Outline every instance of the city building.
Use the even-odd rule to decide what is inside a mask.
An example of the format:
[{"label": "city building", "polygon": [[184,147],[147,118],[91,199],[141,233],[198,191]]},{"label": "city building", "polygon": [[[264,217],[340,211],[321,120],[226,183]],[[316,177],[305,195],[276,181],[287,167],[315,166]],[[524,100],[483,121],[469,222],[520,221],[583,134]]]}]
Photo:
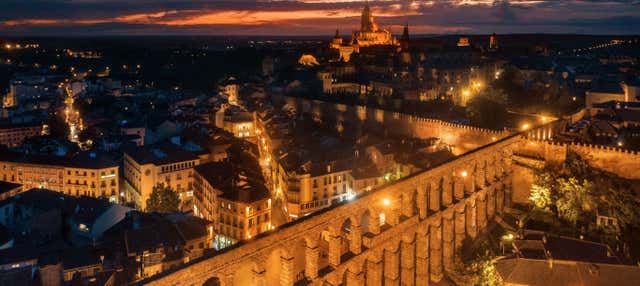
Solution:
[{"label": "city building", "polygon": [[213,223],[200,218],[179,213],[172,214],[146,213],[133,211],[128,213],[125,218],[105,232],[105,240],[112,255],[121,254],[128,260],[124,263],[136,280],[142,278],[157,274],[202,256],[207,250],[212,248],[213,242]]},{"label": "city building", "polygon": [[43,188],[74,196],[83,196],[108,198],[111,202],[118,202],[122,201],[119,191],[119,165],[105,154],[93,152],[82,152],[78,154],[66,156],[44,155],[35,155],[12,152],[3,152],[0,156],[0,180],[23,185],[24,190],[35,188]]},{"label": "city building", "polygon": [[489,50],[491,51],[495,51],[497,50],[499,46],[498,45],[498,41],[497,37],[495,33],[493,33],[489,38]]},{"label": "city building", "polygon": [[361,22],[360,29],[352,33],[350,42],[348,43],[343,42],[343,40],[339,35],[338,29],[330,44],[330,48],[338,50],[341,60],[345,62],[349,62],[352,54],[360,52],[360,48],[366,47],[385,46],[399,46],[399,41],[391,33],[390,31],[379,27],[375,20],[368,3],[366,3],[361,14]]},{"label": "city building", "polygon": [[634,265],[624,265],[613,250],[606,244],[593,242],[574,238],[550,235],[539,231],[527,230],[522,234],[522,238],[515,239],[511,244],[514,249],[514,255],[508,256],[495,262],[496,273],[504,285],[565,285],[569,284],[582,285],[635,285],[640,279],[640,268]]},{"label": "city building", "polygon": [[231,133],[238,138],[246,138],[255,137],[255,120],[254,115],[250,112],[243,110],[239,107],[231,105],[232,106],[223,105],[215,114],[215,126],[221,129],[223,129]]},{"label": "city building", "polygon": [[[272,204],[269,190],[266,188],[264,180],[257,164],[248,165],[241,161],[236,160],[232,161],[214,162],[200,165],[195,168],[195,190],[194,194],[195,200],[194,211],[196,215],[215,222],[216,243],[215,248],[223,248],[242,240],[249,239],[261,233],[272,230],[271,211]],[[251,160],[246,153],[243,160]]]},{"label": "city building", "polygon": [[[33,189],[15,195],[0,202],[0,285],[115,285],[113,271],[105,268],[115,268],[114,260],[105,261],[105,255],[93,247],[100,243],[106,230],[118,224],[131,209],[102,199],[70,196],[54,191],[39,189]],[[97,283],[112,281],[111,284],[84,284],[90,282]],[[10,238],[10,243],[4,243],[5,235]]]},{"label": "city building", "polygon": [[201,158],[194,152],[186,151],[171,143],[165,143],[163,144],[148,145],[141,147],[131,147],[125,149],[124,154],[123,174],[128,186],[128,201],[132,202],[142,210],[146,209],[146,201],[149,197],[154,186],[162,184],[178,193],[183,201],[193,195],[193,167],[201,163]]},{"label": "city building", "polygon": [[16,147],[20,145],[26,138],[32,137],[39,136],[43,134],[44,129],[42,124],[30,123],[23,123],[25,124],[6,122],[0,122],[0,145],[5,145],[9,147]]},{"label": "city building", "polygon": [[22,185],[3,181],[0,181],[0,201],[7,199],[23,191]]}]

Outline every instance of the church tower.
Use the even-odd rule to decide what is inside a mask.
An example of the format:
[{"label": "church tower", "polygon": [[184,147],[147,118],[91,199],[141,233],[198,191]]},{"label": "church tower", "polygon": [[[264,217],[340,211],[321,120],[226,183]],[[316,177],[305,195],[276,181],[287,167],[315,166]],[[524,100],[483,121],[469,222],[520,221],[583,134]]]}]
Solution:
[{"label": "church tower", "polygon": [[339,49],[342,45],[343,44],[343,40],[340,36],[339,34],[339,30],[337,28],[335,34],[335,35],[333,39],[332,40],[330,47],[335,49]]},{"label": "church tower", "polygon": [[361,19],[361,32],[375,32],[379,29],[378,28],[375,22],[372,14],[369,7],[368,2],[367,2],[362,12]]},{"label": "church tower", "polygon": [[404,27],[402,36],[401,37],[400,42],[400,46],[402,51],[408,51],[409,49],[409,28],[407,23]]},{"label": "church tower", "polygon": [[490,36],[489,41],[489,50],[494,51],[498,49],[498,42],[497,37],[495,33],[494,33]]},{"label": "church tower", "polygon": [[401,52],[400,57],[402,64],[409,65],[411,62],[411,55],[409,49],[409,41],[410,43],[409,35],[409,31],[408,24],[406,24],[403,29],[403,33],[400,39],[400,50]]}]

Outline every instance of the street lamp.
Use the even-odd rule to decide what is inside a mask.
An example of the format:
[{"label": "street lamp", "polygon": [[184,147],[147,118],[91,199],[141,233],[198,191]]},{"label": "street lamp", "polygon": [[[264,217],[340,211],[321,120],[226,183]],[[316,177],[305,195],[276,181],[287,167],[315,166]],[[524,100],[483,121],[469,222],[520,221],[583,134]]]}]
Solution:
[{"label": "street lamp", "polygon": [[466,171],[462,171],[461,174],[462,177],[467,177],[468,175],[467,171],[465,170]]},{"label": "street lamp", "polygon": [[512,233],[508,233],[508,234],[502,236],[501,239],[500,243],[502,250],[502,254],[504,257],[505,251],[505,243],[509,243],[514,240],[514,236]]},{"label": "street lamp", "polygon": [[383,205],[385,206],[389,206],[391,203],[390,199],[386,198],[385,197],[382,201]]}]

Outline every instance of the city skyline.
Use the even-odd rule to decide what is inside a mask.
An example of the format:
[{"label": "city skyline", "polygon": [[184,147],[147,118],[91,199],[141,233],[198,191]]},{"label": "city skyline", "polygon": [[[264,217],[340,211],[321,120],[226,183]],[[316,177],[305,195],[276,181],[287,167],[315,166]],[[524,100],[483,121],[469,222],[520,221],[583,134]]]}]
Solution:
[{"label": "city skyline", "polygon": [[[242,1],[220,1],[216,0],[192,1],[176,1],[170,0],[125,2],[120,0],[42,1],[20,1],[8,0],[0,14],[0,35],[11,36],[72,35],[76,36],[99,35],[281,35],[285,36],[304,35],[327,35],[337,28],[347,34],[356,29],[357,18],[365,1],[319,0],[275,1],[269,2],[248,0]],[[631,35],[640,33],[638,26],[640,22],[640,2],[635,0],[592,1],[504,0],[447,0],[443,1],[368,1],[380,25],[399,35],[405,22],[410,25],[413,34],[489,34],[494,32],[502,34],[523,33],[617,34]]]}]

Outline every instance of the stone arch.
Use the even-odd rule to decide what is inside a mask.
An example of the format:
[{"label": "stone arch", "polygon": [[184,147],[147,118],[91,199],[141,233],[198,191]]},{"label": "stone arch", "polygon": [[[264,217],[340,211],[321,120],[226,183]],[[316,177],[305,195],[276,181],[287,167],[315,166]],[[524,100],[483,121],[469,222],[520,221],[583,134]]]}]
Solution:
[{"label": "stone arch", "polygon": [[373,220],[374,222],[375,217],[373,217],[372,212],[367,208],[359,215],[360,219],[360,230],[362,235],[369,233],[375,234],[376,233],[375,225],[372,226]]},{"label": "stone arch", "polygon": [[367,258],[365,259],[364,264],[364,279],[366,285],[380,285],[383,280],[382,274],[383,270],[382,268],[383,264],[382,260],[383,258],[383,250],[377,250],[375,251],[371,251]]},{"label": "stone arch", "polygon": [[317,246],[318,250],[318,271],[321,271],[326,268],[331,264],[331,244],[335,241],[331,241],[337,237],[337,231],[332,226],[328,226],[326,229],[322,230],[319,234]]},{"label": "stone arch", "polygon": [[416,211],[417,211],[420,218],[421,219],[425,219],[428,214],[428,202],[429,184],[427,183],[421,183],[416,190],[415,196]]},{"label": "stone arch", "polygon": [[254,285],[258,284],[259,280],[262,279],[263,271],[256,262],[252,259],[247,259],[235,268],[235,272],[233,274],[233,285]]},{"label": "stone arch", "polygon": [[348,252],[355,254],[359,254],[361,251],[361,225],[359,224],[359,220],[355,217],[349,216],[342,223],[340,230],[341,243],[340,252],[341,255],[345,254]]},{"label": "stone arch", "polygon": [[293,259],[289,248],[283,246],[279,246],[272,250],[266,258],[264,263],[265,267],[265,272],[264,277],[266,285],[293,285],[293,273],[292,269]]},{"label": "stone arch", "polygon": [[410,217],[414,215],[416,211],[416,204],[417,192],[416,188],[412,187],[409,191],[406,191],[401,194],[401,211],[402,215],[406,217]]},{"label": "stone arch", "polygon": [[288,247],[293,259],[291,263],[291,270],[293,278],[293,281],[300,281],[306,279],[307,257],[307,248],[311,246],[315,246],[315,242],[309,241],[312,239],[308,237],[303,237],[290,241]]},{"label": "stone arch", "polygon": [[212,277],[208,279],[201,285],[204,286],[223,286],[222,281],[220,278],[216,277]]},{"label": "stone arch", "polygon": [[338,271],[341,271],[341,273],[337,273],[338,278],[341,277],[343,278],[340,281],[342,286],[359,286],[365,284],[364,277],[364,270],[366,262],[363,258],[363,260],[358,260],[350,261],[344,269]]},{"label": "stone arch", "polygon": [[395,240],[386,244],[383,250],[383,275],[385,282],[385,284],[390,283],[395,283],[399,282],[400,266],[400,240]]}]

